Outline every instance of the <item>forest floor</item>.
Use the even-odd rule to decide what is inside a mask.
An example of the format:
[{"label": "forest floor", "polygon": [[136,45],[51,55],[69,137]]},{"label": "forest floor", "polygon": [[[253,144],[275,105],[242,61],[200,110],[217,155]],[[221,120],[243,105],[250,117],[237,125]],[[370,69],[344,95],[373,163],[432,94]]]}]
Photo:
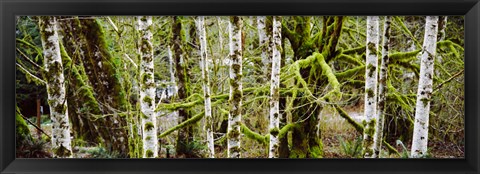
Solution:
[{"label": "forest floor", "polygon": [[[362,134],[359,133],[334,110],[327,107],[322,113],[320,126],[321,126],[324,149],[324,158],[360,158],[359,154],[361,150],[361,141]],[[430,141],[429,145],[431,152],[433,158],[464,158],[464,146],[460,146],[453,143],[438,141]],[[97,147],[91,147],[87,145],[79,145],[78,140],[76,145],[73,149],[75,158],[109,157],[110,156]],[[344,107],[344,109],[349,115],[358,122],[363,121],[363,106]],[[175,125],[174,124],[176,121],[173,113],[166,116],[160,117],[159,121],[161,126],[160,130],[164,130]],[[43,131],[50,135],[51,135],[51,123],[45,123],[41,125]],[[34,141],[38,141],[37,130],[31,125],[29,125],[30,130],[34,138]],[[388,150],[384,149],[384,154],[380,157],[389,158],[400,158],[402,156],[385,154]],[[400,145],[396,144],[390,144],[398,150],[401,154],[405,149]],[[44,147],[44,150],[48,152],[52,144],[47,142]],[[410,142],[403,142],[407,149],[410,149]],[[169,140],[172,143],[174,139]]]},{"label": "forest floor", "polygon": [[[360,148],[356,149],[356,143],[361,143],[361,141],[356,141],[362,138],[362,134],[358,133],[350,124],[340,117],[338,113],[331,108],[325,108],[322,114],[321,120],[322,132],[324,147],[324,158],[361,158],[360,156],[356,156],[359,152]],[[464,145],[458,145],[454,143],[438,140],[429,142],[429,148],[432,158],[464,158]],[[352,118],[361,123],[363,119],[363,105],[359,106],[345,107],[344,109]],[[403,158],[395,154],[387,154],[388,150],[384,148],[381,157],[384,158]],[[398,144],[391,144],[400,154],[404,153],[404,148]],[[411,142],[402,142],[408,150],[411,148]]]}]

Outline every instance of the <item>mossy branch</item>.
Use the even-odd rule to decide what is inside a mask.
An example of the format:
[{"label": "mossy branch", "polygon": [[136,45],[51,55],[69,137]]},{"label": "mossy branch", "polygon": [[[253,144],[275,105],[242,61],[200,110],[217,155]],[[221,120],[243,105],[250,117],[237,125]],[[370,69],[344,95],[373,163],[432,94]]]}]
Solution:
[{"label": "mossy branch", "polygon": [[459,53],[455,47],[458,47],[462,53],[464,50],[465,49],[461,46],[449,40],[443,40],[445,41],[441,41],[437,42],[437,48],[442,48],[442,49],[446,48],[450,49],[450,50],[454,55],[456,57],[460,57]]},{"label": "mossy branch", "polygon": [[405,25],[403,21],[399,16],[395,16],[394,19],[401,27],[401,28],[404,32],[408,34],[408,35],[414,42],[417,47],[418,48],[422,48],[422,46],[411,32]]},{"label": "mossy branch", "polygon": [[266,140],[266,136],[264,136],[260,134],[253,131],[246,126],[247,125],[241,124],[241,132],[247,137],[260,143],[261,144],[267,144],[268,141]]},{"label": "mossy branch", "polygon": [[187,126],[195,123],[202,119],[204,116],[204,111],[202,111],[202,112],[187,120],[173,127],[162,133],[158,136],[160,138],[164,137],[177,130]]},{"label": "mossy branch", "polygon": [[32,48],[36,51],[39,56],[43,56],[43,50],[40,48],[29,42],[22,39],[17,38],[16,41],[24,44]]},{"label": "mossy branch", "polygon": [[396,149],[387,142],[384,140],[383,139],[383,144],[386,146],[389,151],[389,153],[394,153],[398,155],[398,156],[402,156],[401,155],[398,151],[397,149]]},{"label": "mossy branch", "polygon": [[342,98],[341,97],[340,89],[340,85],[337,78],[336,77],[331,68],[326,62],[322,54],[316,53],[312,54],[316,57],[319,64],[322,69],[322,73],[327,77],[329,84],[333,89],[331,92],[327,93],[328,94],[323,97],[328,97],[332,95],[333,95],[338,99]]},{"label": "mossy branch", "polygon": [[[354,120],[341,108],[337,105],[334,105],[335,109],[339,112],[341,117],[347,120],[347,122],[351,124],[356,130],[358,132],[362,134],[363,134],[364,129],[363,125],[362,125]],[[392,146],[387,142],[384,139],[382,143],[386,146],[389,151],[389,153],[393,153],[392,152],[398,155],[400,155],[400,153]]]},{"label": "mossy branch", "polygon": [[451,81],[455,78],[462,74],[464,71],[464,69],[461,70],[453,75],[451,77],[440,84],[438,85],[434,88],[432,93],[436,93],[443,85]]},{"label": "mossy branch", "polygon": [[342,31],[343,30],[350,32],[355,32],[359,34],[363,37],[366,38],[366,37],[365,33],[357,31],[357,30],[345,27],[342,27]]},{"label": "mossy branch", "polygon": [[46,82],[38,77],[29,72],[27,69],[20,65],[21,64],[16,63],[16,66],[20,68],[18,69],[23,72],[25,74],[33,78],[33,81],[36,82],[34,83],[38,85],[39,84],[46,85]]},{"label": "mossy branch", "polygon": [[366,46],[360,46],[360,47],[349,49],[342,51],[342,54],[347,54],[345,55],[354,54],[361,54],[365,52],[366,48]]},{"label": "mossy branch", "polygon": [[342,53],[342,54],[337,55],[334,60],[340,60],[344,61],[348,63],[351,63],[356,65],[360,65],[361,66],[365,64],[360,60],[352,56],[348,55]]},{"label": "mossy branch", "polygon": [[39,69],[39,71],[44,72],[45,72],[45,69],[36,63],[32,60],[24,53],[19,49],[17,48],[15,49],[30,63],[35,67]]},{"label": "mossy branch", "polygon": [[350,79],[344,83],[343,84],[343,85],[347,85],[351,86],[355,88],[360,88],[365,86],[365,81],[359,80],[354,80]]},{"label": "mossy branch", "polygon": [[358,66],[354,68],[341,72],[337,73],[335,73],[336,78],[339,80],[341,80],[347,78],[351,78],[357,75],[364,75],[365,73],[365,65],[361,65],[363,66]]},{"label": "mossy branch", "polygon": [[409,52],[398,52],[389,54],[389,58],[394,61],[398,61],[402,60],[403,61],[408,60],[412,60],[417,59],[417,54],[421,52],[421,49],[420,49]]},{"label": "mossy branch", "polygon": [[363,125],[357,122],[352,118],[341,108],[336,103],[334,106],[335,108],[342,118],[346,119],[348,123],[350,123],[358,132],[363,133],[364,128]]},{"label": "mossy branch", "polygon": [[[269,143],[270,138],[270,134],[268,132],[266,135],[262,135],[253,131],[246,126],[247,125],[242,124],[241,127],[241,131],[246,137],[256,141],[261,144],[268,145]],[[281,128],[280,130],[277,138],[280,139],[287,135],[288,131],[289,131],[294,128],[298,124],[290,123]]]}]

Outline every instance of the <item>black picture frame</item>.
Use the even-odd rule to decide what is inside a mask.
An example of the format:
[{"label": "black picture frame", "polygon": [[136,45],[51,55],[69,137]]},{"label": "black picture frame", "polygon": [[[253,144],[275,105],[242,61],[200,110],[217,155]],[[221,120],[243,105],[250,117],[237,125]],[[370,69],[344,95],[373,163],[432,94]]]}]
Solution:
[{"label": "black picture frame", "polygon": [[[0,173],[142,173],[323,173],[457,173],[470,174],[479,173],[480,167],[480,153],[479,108],[479,102],[478,86],[480,75],[478,70],[480,54],[480,5],[479,0],[227,0],[81,0],[0,0],[1,26],[0,39]],[[15,102],[15,21],[16,15],[250,15],[404,15],[465,15],[465,129],[466,143],[464,159],[15,159],[15,122],[14,118]]]}]

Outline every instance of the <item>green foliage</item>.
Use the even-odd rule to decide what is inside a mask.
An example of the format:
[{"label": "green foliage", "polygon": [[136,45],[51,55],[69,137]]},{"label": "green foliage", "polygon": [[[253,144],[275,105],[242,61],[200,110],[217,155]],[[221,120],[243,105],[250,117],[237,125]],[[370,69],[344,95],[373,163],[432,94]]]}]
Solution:
[{"label": "green foliage", "polygon": [[189,158],[204,158],[208,156],[207,153],[207,148],[208,148],[206,144],[200,140],[196,140],[189,142],[186,146],[186,148],[184,154]]},{"label": "green foliage", "polygon": [[19,158],[52,158],[51,154],[48,150],[48,149],[50,142],[42,139],[38,140],[29,139],[25,139],[21,141],[17,141],[16,146],[17,144],[16,151],[16,157]]},{"label": "green foliage", "polygon": [[351,158],[362,158],[362,141],[363,141],[362,137],[357,137],[355,140],[349,141],[339,136],[337,137],[340,142],[340,146],[343,154]]},{"label": "green foliage", "polygon": [[396,145],[398,146],[399,144],[402,148],[401,157],[404,158],[408,158],[410,157],[410,153],[408,149],[406,147],[401,140],[396,140]]}]

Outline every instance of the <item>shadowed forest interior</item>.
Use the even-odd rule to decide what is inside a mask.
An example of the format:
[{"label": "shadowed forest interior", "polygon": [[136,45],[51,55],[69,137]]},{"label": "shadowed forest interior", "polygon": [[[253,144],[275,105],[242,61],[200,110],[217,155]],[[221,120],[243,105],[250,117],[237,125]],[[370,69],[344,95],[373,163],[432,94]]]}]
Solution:
[{"label": "shadowed forest interior", "polygon": [[16,158],[465,158],[464,96],[464,16],[458,16],[100,16],[16,16]]}]

